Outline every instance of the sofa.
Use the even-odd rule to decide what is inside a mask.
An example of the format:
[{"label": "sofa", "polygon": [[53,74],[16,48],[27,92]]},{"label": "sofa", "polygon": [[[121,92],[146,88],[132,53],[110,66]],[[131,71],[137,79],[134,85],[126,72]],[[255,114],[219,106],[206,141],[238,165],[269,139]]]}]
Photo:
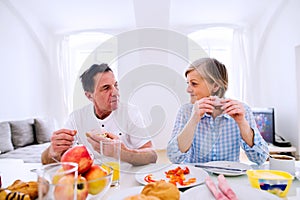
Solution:
[{"label": "sofa", "polygon": [[45,149],[49,146],[52,133],[55,129],[55,124],[54,120],[50,119],[42,118],[30,118],[32,119],[27,119],[15,121],[8,121],[0,122],[0,159],[22,159],[26,163],[41,163],[41,155],[44,149]]}]

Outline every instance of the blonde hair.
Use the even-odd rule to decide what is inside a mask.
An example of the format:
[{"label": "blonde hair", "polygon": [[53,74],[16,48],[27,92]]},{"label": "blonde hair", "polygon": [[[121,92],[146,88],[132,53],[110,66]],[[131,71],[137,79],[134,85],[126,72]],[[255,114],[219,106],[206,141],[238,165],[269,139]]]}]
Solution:
[{"label": "blonde hair", "polygon": [[220,87],[219,88],[214,94],[211,95],[216,95],[222,98],[225,94],[228,88],[228,75],[227,70],[224,64],[221,63],[217,60],[213,58],[202,58],[193,62],[187,70],[186,69],[185,75],[187,78],[187,74],[191,72],[192,71],[197,70],[197,71],[201,77],[205,79],[209,84],[216,84]]}]

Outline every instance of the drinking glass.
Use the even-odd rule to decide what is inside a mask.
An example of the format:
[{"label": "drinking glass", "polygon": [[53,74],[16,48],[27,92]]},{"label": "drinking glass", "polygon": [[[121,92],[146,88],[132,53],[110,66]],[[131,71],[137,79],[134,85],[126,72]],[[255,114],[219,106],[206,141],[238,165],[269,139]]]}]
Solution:
[{"label": "drinking glass", "polygon": [[120,181],[120,158],[121,148],[121,144],[120,140],[107,140],[103,141],[100,141],[100,159],[103,168],[107,169],[107,166],[111,166],[113,169],[113,177],[112,181],[111,186],[115,186],[119,185]]}]

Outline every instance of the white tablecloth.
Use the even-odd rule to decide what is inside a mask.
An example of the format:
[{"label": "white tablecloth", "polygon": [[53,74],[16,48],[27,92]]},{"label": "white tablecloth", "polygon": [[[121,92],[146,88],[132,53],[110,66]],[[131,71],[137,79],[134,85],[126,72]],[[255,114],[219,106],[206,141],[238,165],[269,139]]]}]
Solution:
[{"label": "white tablecloth", "polygon": [[[134,172],[140,171],[143,167],[144,166],[141,166],[137,167],[127,167],[125,171],[124,169],[121,173],[120,186],[118,187],[114,187],[110,188],[110,189],[104,197],[103,199],[107,199],[110,195],[113,195],[125,189],[137,186],[141,186],[141,184],[136,181],[135,178],[135,174]],[[286,198],[284,199],[293,200],[299,200],[300,198],[300,182],[299,180],[295,178],[289,191]],[[229,184],[236,184],[250,186],[247,175],[242,175],[240,176],[230,177],[226,177],[226,181],[227,180]],[[259,167],[255,165],[251,165],[251,163],[245,163],[250,165],[254,169],[268,169],[268,163],[265,164]],[[213,181],[217,182],[217,175],[209,173],[209,174],[213,180]],[[300,161],[297,161],[296,165],[300,170]],[[158,166],[158,164],[153,164],[154,168]],[[149,165],[148,165],[144,167],[149,167]],[[297,194],[297,189],[298,191],[298,197]]]},{"label": "white tablecloth", "polygon": [[[13,183],[16,179],[20,179],[26,181],[37,180],[37,175],[30,170],[36,169],[42,166],[40,163],[25,163],[21,160],[9,159],[0,159],[0,171],[2,174],[2,186],[5,187]],[[107,199],[111,195],[113,195],[123,190],[136,186],[140,186],[142,185],[135,180],[135,172],[136,172],[146,167],[152,166],[151,165],[135,167],[129,165],[121,170],[121,176],[120,185],[117,187],[111,187],[107,193],[102,199]],[[295,178],[290,189],[286,199],[291,200],[300,199],[300,181]],[[246,175],[231,177],[226,177],[227,181],[231,184],[250,185],[250,184]],[[218,175],[210,174],[210,175],[215,182]],[[161,166],[161,164],[152,164],[153,168]],[[300,170],[300,161],[297,161],[296,165]],[[264,168],[268,168],[268,164],[261,167]],[[298,191],[298,197],[297,194],[297,189]]]}]

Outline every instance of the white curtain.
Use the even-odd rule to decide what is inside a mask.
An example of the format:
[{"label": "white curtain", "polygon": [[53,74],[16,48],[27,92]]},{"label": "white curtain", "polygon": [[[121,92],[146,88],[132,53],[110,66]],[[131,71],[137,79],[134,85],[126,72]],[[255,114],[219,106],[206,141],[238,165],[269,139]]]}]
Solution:
[{"label": "white curtain", "polygon": [[229,87],[232,87],[233,95],[234,93],[235,97],[242,101],[244,101],[249,104],[253,103],[252,95],[251,78],[249,62],[249,51],[247,51],[248,43],[247,32],[242,28],[235,28],[233,32],[232,49],[232,67],[230,68],[231,72],[228,72],[233,75],[229,78],[229,83],[230,81]]},{"label": "white curtain", "polygon": [[69,46],[69,36],[62,36],[59,41],[58,46],[57,56],[58,60],[58,65],[59,69],[58,71],[61,82],[61,87],[63,99],[62,115],[63,119],[66,119],[70,112],[71,112],[73,105],[72,97],[74,88],[73,87],[73,79],[72,75],[73,73],[70,65]]}]

